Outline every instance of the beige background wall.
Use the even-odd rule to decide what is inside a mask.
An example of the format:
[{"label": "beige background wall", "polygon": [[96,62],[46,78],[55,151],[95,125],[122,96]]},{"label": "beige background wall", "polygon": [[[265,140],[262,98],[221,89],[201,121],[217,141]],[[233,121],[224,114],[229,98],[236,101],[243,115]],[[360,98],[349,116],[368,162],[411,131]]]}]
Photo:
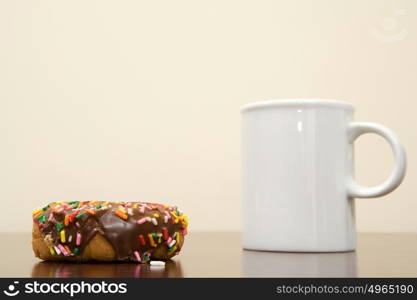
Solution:
[{"label": "beige background wall", "polygon": [[[29,231],[31,224],[30,213],[33,208],[52,200],[133,200],[156,201],[177,204],[190,215],[191,230],[240,230],[240,106],[251,101],[288,97],[342,98],[357,106],[356,120],[381,122],[396,131],[407,149],[410,164],[406,180],[398,190],[382,199],[357,199],[357,224],[361,231],[417,231],[417,132],[416,128],[417,90],[417,1],[291,1],[185,0],[169,1],[1,1],[0,6],[0,198],[2,202],[1,231]],[[365,136],[356,144],[358,180],[365,184],[376,184],[386,177],[392,165],[391,150],[379,137]]]}]

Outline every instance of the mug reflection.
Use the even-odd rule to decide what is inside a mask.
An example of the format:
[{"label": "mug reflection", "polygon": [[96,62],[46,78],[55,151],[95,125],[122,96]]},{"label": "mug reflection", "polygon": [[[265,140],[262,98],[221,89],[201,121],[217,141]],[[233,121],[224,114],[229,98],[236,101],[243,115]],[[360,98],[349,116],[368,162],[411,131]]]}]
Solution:
[{"label": "mug reflection", "polygon": [[164,266],[151,266],[148,264],[126,263],[81,263],[59,262],[44,261],[36,264],[32,270],[32,277],[68,278],[77,277],[85,278],[92,277],[98,278],[121,277],[153,278],[176,277],[183,277],[180,263],[175,261],[167,261]]},{"label": "mug reflection", "polygon": [[356,262],[356,252],[324,253],[299,253],[269,252],[243,250],[242,257],[242,271],[244,277],[357,277]]}]

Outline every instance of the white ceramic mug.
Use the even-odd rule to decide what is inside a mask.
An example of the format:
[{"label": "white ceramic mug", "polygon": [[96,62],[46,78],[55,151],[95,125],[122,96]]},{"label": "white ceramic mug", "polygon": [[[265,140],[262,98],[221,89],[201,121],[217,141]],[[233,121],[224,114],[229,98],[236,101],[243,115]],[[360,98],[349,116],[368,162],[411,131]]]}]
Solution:
[{"label": "white ceramic mug", "polygon": [[[307,99],[292,99],[290,100],[275,100],[251,103],[242,108],[243,207],[243,248],[248,249],[275,251],[308,252],[333,252],[354,250],[356,245],[356,236],[353,197],[366,198],[382,196],[394,190],[401,182],[405,174],[406,164],[405,152],[396,135],[389,129],[376,123],[352,122],[354,107],[344,101]],[[363,187],[353,180],[353,141],[364,133],[374,133],[380,135],[391,145],[395,158],[395,165],[390,176],[380,185],[373,187]]]}]

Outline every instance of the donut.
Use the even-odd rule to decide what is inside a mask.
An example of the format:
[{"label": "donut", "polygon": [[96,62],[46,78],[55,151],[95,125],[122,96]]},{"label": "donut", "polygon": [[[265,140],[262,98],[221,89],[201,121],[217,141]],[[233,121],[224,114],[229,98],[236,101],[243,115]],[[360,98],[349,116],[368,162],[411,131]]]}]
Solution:
[{"label": "donut", "polygon": [[187,233],[188,219],[176,206],[171,206],[154,203],[142,202],[76,201],[65,202],[60,201],[51,203],[32,212],[33,223],[32,236],[32,245],[35,256],[43,260],[84,262],[89,261],[128,261],[140,263],[146,263],[152,260],[168,260],[179,253],[184,243],[184,238]]}]

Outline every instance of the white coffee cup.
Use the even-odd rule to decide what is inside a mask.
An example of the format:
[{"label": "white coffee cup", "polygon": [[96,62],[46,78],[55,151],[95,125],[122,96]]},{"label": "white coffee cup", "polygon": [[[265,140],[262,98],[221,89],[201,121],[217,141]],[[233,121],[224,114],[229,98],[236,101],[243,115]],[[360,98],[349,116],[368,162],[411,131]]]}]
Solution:
[{"label": "white coffee cup", "polygon": [[[333,252],[354,250],[356,245],[356,235],[353,197],[368,198],[382,196],[394,190],[403,180],[406,167],[406,157],[405,152],[395,133],[383,126],[376,123],[352,122],[353,106],[343,101],[311,99],[290,99],[288,100],[275,100],[251,103],[242,108],[242,123],[243,245],[244,249],[299,252]],[[390,176],[380,185],[373,187],[363,187],[353,180],[353,141],[364,133],[374,133],[380,135],[391,145],[395,158],[395,165]]]}]

